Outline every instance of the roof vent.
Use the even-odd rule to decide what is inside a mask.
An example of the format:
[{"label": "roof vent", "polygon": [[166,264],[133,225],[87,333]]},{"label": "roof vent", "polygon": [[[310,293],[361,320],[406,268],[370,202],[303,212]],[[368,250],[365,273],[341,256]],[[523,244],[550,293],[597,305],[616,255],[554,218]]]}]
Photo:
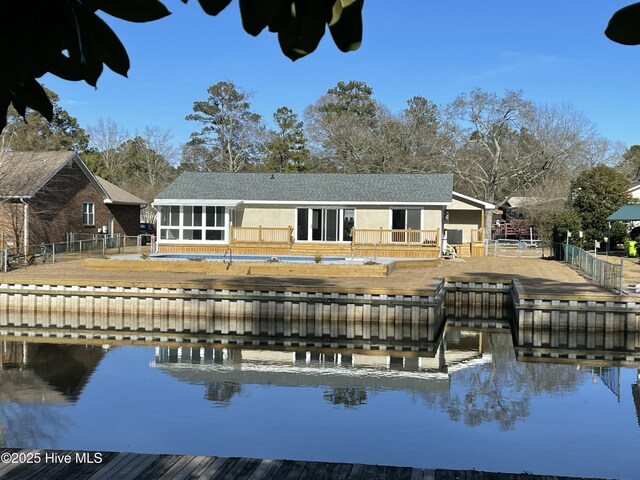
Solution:
[{"label": "roof vent", "polygon": [[270,179],[275,179],[274,173],[273,175],[272,173]]}]

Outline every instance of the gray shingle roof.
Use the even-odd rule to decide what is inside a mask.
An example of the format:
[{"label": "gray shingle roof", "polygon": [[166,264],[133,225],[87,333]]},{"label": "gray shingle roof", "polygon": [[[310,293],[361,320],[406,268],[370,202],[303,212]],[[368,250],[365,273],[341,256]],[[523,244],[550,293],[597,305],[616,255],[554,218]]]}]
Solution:
[{"label": "gray shingle roof", "polygon": [[99,176],[95,175],[98,182],[107,194],[112,203],[116,204],[135,205],[147,205],[146,201],[122,189]]},{"label": "gray shingle roof", "polygon": [[27,151],[25,152],[0,152],[0,196],[7,197],[31,197],[47,183],[51,178],[57,172],[73,158],[76,153],[65,151]]},{"label": "gray shingle roof", "polygon": [[158,200],[169,199],[182,200],[192,199],[209,200],[225,200],[303,202],[326,202],[347,203],[351,202],[392,203],[448,203],[452,200],[453,174],[325,174],[297,173],[209,173],[185,172],[155,198]]}]

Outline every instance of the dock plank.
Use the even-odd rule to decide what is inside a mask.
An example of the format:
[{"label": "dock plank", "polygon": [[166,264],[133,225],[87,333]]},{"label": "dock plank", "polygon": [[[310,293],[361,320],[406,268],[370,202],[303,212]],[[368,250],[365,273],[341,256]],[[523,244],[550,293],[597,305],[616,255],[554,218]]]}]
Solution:
[{"label": "dock plank", "polygon": [[[43,452],[40,452],[41,456],[41,461],[38,463],[24,464],[22,469],[14,471],[13,477],[17,480],[39,480],[47,478],[64,478],[64,472],[69,470],[74,467],[64,462],[56,463],[48,463],[44,457]],[[72,453],[65,451],[59,451],[55,453],[62,456]]]},{"label": "dock plank", "polygon": [[158,477],[158,479],[167,480],[175,478],[197,458],[190,455],[185,455],[178,459],[168,470]]},{"label": "dock plank", "polygon": [[301,474],[305,467],[305,462],[296,461],[292,461],[292,468],[286,477],[286,480],[298,480]]},{"label": "dock plank", "polygon": [[348,480],[361,480],[362,478],[362,474],[364,469],[364,465],[362,464],[355,464],[351,470]]},{"label": "dock plank", "polygon": [[227,457],[217,457],[215,461],[214,461],[203,470],[199,472],[196,477],[195,472],[192,478],[200,480],[207,480],[211,478],[214,478],[217,473],[221,467],[225,464],[228,459]]},{"label": "dock plank", "polygon": [[[93,459],[96,452],[14,449],[0,449],[0,453],[24,454],[38,452],[44,461],[46,453],[55,454],[57,460],[30,464],[8,463],[0,464],[0,479],[5,480],[109,480],[113,478],[120,480],[146,479],[189,480],[389,480],[580,480],[572,477],[542,476],[525,473],[507,473],[466,470],[426,469],[391,466],[301,461],[297,460],[267,460],[251,458],[198,456],[188,455],[155,455],[131,453],[101,452],[103,463],[92,463],[86,460]],[[64,459],[63,455],[69,455],[69,459]]]},{"label": "dock plank", "polygon": [[273,475],[277,472],[284,462],[281,460],[269,460],[269,463],[266,468],[261,475],[262,476],[252,475],[249,480],[265,480],[273,478]]},{"label": "dock plank", "polygon": [[269,459],[263,459],[257,467],[251,474],[248,478],[248,480],[260,480],[271,464],[272,464],[273,460]]},{"label": "dock plank", "polygon": [[197,467],[192,470],[186,478],[192,480],[200,479],[206,470],[212,466],[218,459],[218,457],[207,457],[206,459],[199,463]]},{"label": "dock plank", "polygon": [[100,468],[92,475],[87,480],[105,480],[110,478],[116,471],[125,466],[129,463],[134,460],[137,454],[133,453],[119,453],[112,459],[109,462],[102,464]]},{"label": "dock plank", "polygon": [[139,475],[136,480],[144,480],[142,479],[156,480],[164,474],[185,456],[177,455],[162,455]]},{"label": "dock plank", "polygon": [[227,457],[227,459],[220,469],[217,473],[215,477],[216,480],[232,480],[235,469],[239,461],[243,460],[238,457]]},{"label": "dock plank", "polygon": [[436,476],[436,470],[434,469],[426,469],[424,470],[423,471],[423,475],[422,479],[425,480],[435,480]]},{"label": "dock plank", "polygon": [[289,474],[294,466],[294,462],[288,460],[284,460],[280,466],[273,474],[269,479],[278,480],[286,480]]},{"label": "dock plank", "polygon": [[[72,471],[68,472],[68,476],[65,477],[65,480],[85,480],[98,470],[102,465],[107,463],[113,459],[119,453],[115,452],[101,452],[102,460],[100,464],[92,463],[77,463]],[[92,454],[95,452],[91,452]]]},{"label": "dock plank", "polygon": [[319,464],[318,462],[305,462],[304,467],[297,480],[316,480],[318,477],[314,474]]},{"label": "dock plank", "polygon": [[231,457],[215,478],[218,480],[234,480],[239,477],[242,473],[244,469],[249,463],[250,459],[245,458]]},{"label": "dock plank", "polygon": [[409,467],[398,467],[397,475],[397,479],[400,480],[411,480],[412,469]]},{"label": "dock plank", "polygon": [[134,480],[160,457],[160,455],[138,455],[133,461],[116,472],[118,480]]},{"label": "dock plank", "polygon": [[[47,467],[43,459],[40,463],[21,463],[17,462],[7,463],[0,476],[0,477],[10,475],[16,479],[27,479],[33,475],[35,479],[41,472],[45,471]],[[12,461],[17,459],[24,455],[39,453],[39,451],[34,449],[24,449],[14,452],[9,452],[11,453],[18,454],[13,456]]]},{"label": "dock plank", "polygon": [[249,462],[245,465],[236,478],[239,480],[248,480],[252,474],[261,463],[261,459],[249,459]]},{"label": "dock plank", "polygon": [[[17,469],[23,465],[19,463],[12,463],[8,462],[6,463],[0,463],[0,477],[13,471]],[[22,450],[6,449],[0,449],[0,453],[18,454],[23,453],[25,454],[29,452],[34,452],[37,450],[20,449]]]}]

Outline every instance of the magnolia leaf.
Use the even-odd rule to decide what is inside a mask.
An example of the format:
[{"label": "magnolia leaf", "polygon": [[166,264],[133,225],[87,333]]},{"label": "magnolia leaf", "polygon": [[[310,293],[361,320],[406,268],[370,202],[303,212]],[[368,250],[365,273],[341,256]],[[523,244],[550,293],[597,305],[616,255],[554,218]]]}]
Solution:
[{"label": "magnolia leaf", "polygon": [[93,5],[108,14],[132,22],[146,22],[160,19],[171,14],[163,3],[157,0],[94,0]]},{"label": "magnolia leaf", "polygon": [[49,72],[63,79],[71,81],[77,81],[85,79],[83,73],[76,63],[73,62],[67,57],[61,53],[54,58],[53,58],[49,66]]},{"label": "magnolia leaf", "polygon": [[16,92],[12,92],[11,98],[11,102],[14,108],[19,115],[26,121],[26,105],[19,95],[16,94]]},{"label": "magnolia leaf", "polygon": [[[21,84],[19,93],[20,99],[27,107],[37,111],[45,117],[48,121],[52,121],[53,117],[53,107],[43,87],[34,78]],[[15,95],[13,101],[15,107],[16,104],[15,98],[19,95]]]},{"label": "magnolia leaf", "polygon": [[343,0],[336,0],[333,9],[332,19],[329,25],[330,31],[335,44],[341,51],[346,52],[356,50],[360,47],[362,39],[363,30],[361,13],[363,6],[364,0],[354,0],[350,2]]},{"label": "magnolia leaf", "polygon": [[617,11],[611,18],[604,34],[610,39],[618,43],[626,45],[636,45],[640,44],[640,2],[627,6]]},{"label": "magnolia leaf", "polygon": [[126,77],[130,66],[129,58],[125,48],[119,39],[107,24],[95,14],[91,14],[87,19],[87,24],[90,28],[90,32],[97,54],[102,62],[106,65],[113,71],[125,77]]},{"label": "magnolia leaf", "polygon": [[286,14],[286,10],[290,10],[291,6],[291,0],[240,0],[240,10],[243,27],[247,33],[256,36],[266,27],[272,24],[274,18]]},{"label": "magnolia leaf", "polygon": [[9,95],[8,91],[4,91],[0,96],[0,133],[4,129],[7,124],[7,118],[8,110],[10,103]]},{"label": "magnolia leaf", "polygon": [[210,15],[215,16],[219,14],[225,8],[230,4],[231,0],[198,0],[200,5],[204,12]]},{"label": "magnolia leaf", "polygon": [[287,15],[278,26],[278,38],[282,52],[293,61],[314,51],[319,43],[324,34],[326,26],[331,17],[331,5],[322,0],[314,0],[316,1],[302,2],[292,4],[296,7],[290,9],[287,13]]}]

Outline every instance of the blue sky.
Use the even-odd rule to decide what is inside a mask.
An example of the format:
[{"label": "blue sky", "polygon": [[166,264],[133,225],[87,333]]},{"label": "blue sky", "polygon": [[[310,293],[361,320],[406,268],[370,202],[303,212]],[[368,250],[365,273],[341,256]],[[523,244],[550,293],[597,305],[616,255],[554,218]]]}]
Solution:
[{"label": "blue sky", "polygon": [[62,97],[61,105],[87,127],[96,124],[100,118],[113,120],[134,133],[152,125],[171,130],[177,143],[188,141],[190,133],[199,129],[197,123],[185,121],[194,101],[206,99],[206,88],[221,80],[231,81],[252,94],[252,109],[270,123],[274,111],[285,104],[299,114],[340,80],[363,80],[373,88],[375,98],[396,113],[405,107],[408,99],[418,94],[441,106],[476,87],[501,94],[506,90],[522,90],[526,98],[540,103],[571,104],[595,123],[604,137],[630,145],[640,144],[640,130],[637,118],[640,112],[640,47],[621,46],[608,40],[602,33],[612,13],[633,1],[583,0],[483,0],[452,0],[439,2],[423,0],[366,0],[364,7],[364,40],[359,51],[343,54],[335,47],[328,31],[315,53],[293,63],[281,53],[275,35],[266,31],[254,38],[242,30],[237,0],[216,18],[205,15],[195,0],[186,5],[176,0],[164,1],[173,14],[155,23],[131,24],[111,18],[106,19],[127,47],[132,64],[128,80],[106,69],[95,89],[85,84],[66,82],[47,75],[41,80]]}]

